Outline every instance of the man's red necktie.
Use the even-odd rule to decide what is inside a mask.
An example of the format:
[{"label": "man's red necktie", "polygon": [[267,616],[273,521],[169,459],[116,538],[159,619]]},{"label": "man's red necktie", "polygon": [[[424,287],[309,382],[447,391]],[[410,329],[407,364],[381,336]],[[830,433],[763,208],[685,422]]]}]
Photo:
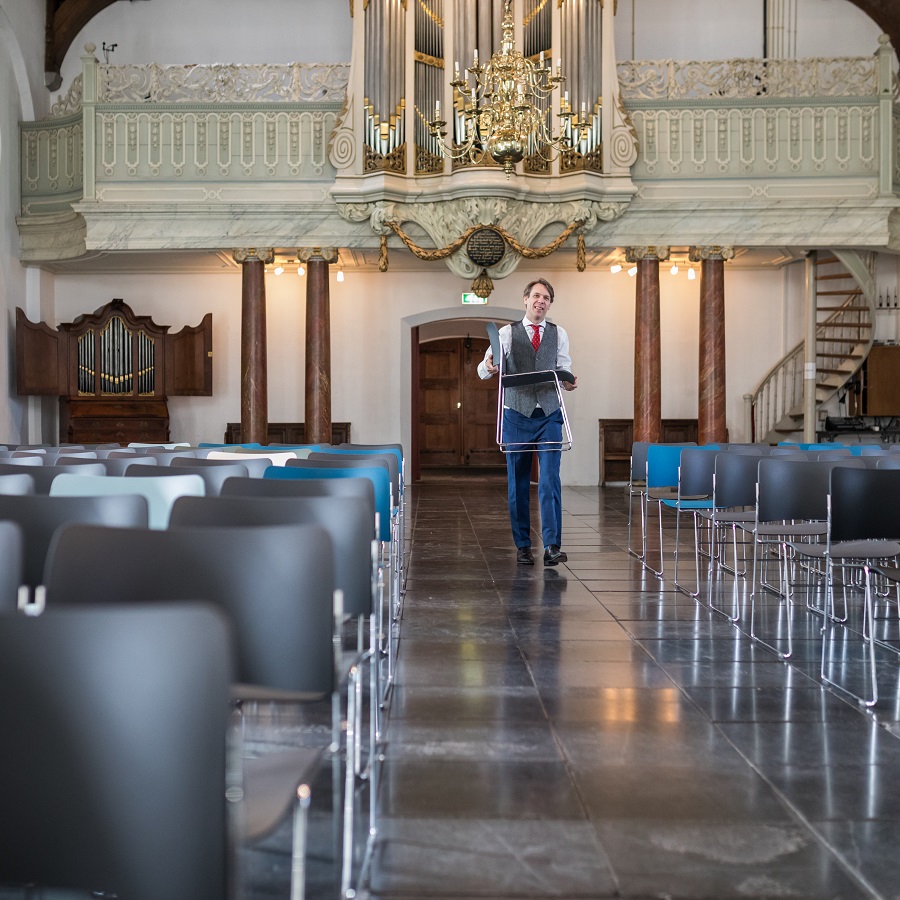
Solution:
[{"label": "man's red necktie", "polygon": [[538,351],[541,341],[540,325],[535,324],[531,324],[530,326],[533,330],[531,341],[533,347],[535,351]]}]

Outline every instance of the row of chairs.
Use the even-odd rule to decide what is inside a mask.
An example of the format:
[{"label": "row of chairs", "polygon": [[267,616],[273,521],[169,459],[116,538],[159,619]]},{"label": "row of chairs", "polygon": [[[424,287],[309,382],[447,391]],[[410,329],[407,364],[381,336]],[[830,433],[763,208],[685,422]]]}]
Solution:
[{"label": "row of chairs", "polygon": [[[8,600],[24,582],[25,558],[47,556],[41,580],[47,611],[38,617],[0,616],[16,635],[33,627],[50,631],[61,614],[99,601],[137,607],[143,601],[166,600],[170,612],[177,600],[208,599],[227,612],[237,678],[245,687],[231,694],[242,699],[319,700],[331,696],[333,752],[345,735],[340,864],[341,894],[350,895],[361,850],[354,843],[355,788],[360,779],[370,780],[369,832],[374,830],[376,712],[387,703],[388,690],[378,676],[394,642],[384,638],[384,630],[399,633],[399,607],[390,606],[397,620],[385,624],[375,613],[383,608],[385,570],[383,533],[375,533],[375,488],[365,471],[373,466],[329,468],[317,478],[313,466],[288,470],[267,464],[263,478],[231,477],[222,481],[217,496],[188,492],[173,499],[165,528],[149,529],[148,499],[136,493],[99,497],[48,495],[0,496],[0,551],[10,562],[0,579],[7,614],[17,606]],[[257,789],[260,781],[276,786],[274,812],[285,811],[285,797],[295,796],[294,897],[303,895],[303,840],[310,776],[322,759],[321,747],[287,752],[246,760],[234,753],[227,774],[232,823],[245,838],[264,833],[273,816],[259,813],[253,799],[274,793]],[[130,889],[131,881],[123,881],[122,896],[223,896],[214,889],[188,887],[174,880],[164,891],[159,878],[147,879],[143,892]],[[369,742],[362,747],[363,665],[369,668]],[[356,639],[348,654],[335,639],[340,621],[354,620]],[[119,661],[169,659],[169,654],[129,650],[123,646]],[[92,522],[58,528],[47,549],[52,517]],[[101,507],[120,510],[114,528],[105,523]],[[258,448],[228,448],[218,452],[251,457]],[[209,616],[209,610],[191,606],[184,616]],[[399,520],[400,502],[390,501],[389,516]],[[109,478],[99,479],[136,485],[142,478]],[[338,703],[337,684],[343,684],[345,717]],[[316,612],[315,625],[298,621],[303,616]],[[208,855],[212,868],[223,855],[216,850]],[[16,559],[22,559],[22,575],[14,577]],[[402,561],[395,563],[398,580],[403,577]],[[110,887],[92,876],[90,886]],[[101,618],[112,610],[89,610]],[[54,872],[43,869],[43,877],[55,880]],[[396,536],[390,521],[387,537]],[[210,773],[218,771],[213,755]],[[27,602],[28,613],[40,608]]]},{"label": "row of chairs", "polygon": [[[662,561],[662,509],[675,510],[675,584],[678,589],[699,600],[701,589],[701,559],[706,559],[706,606],[738,623],[741,603],[735,589],[731,611],[715,604],[721,573],[729,573],[737,581],[746,575],[747,563],[738,548],[753,543],[749,636],[785,659],[793,655],[794,591],[800,578],[806,578],[806,611],[822,621],[821,678],[866,705],[877,703],[876,644],[900,652],[897,640],[880,639],[876,634],[874,610],[877,597],[887,595],[887,584],[897,585],[896,559],[900,551],[900,454],[893,450],[855,455],[846,448],[795,445],[769,449],[743,446],[650,445],[647,458],[678,459],[673,499],[658,488],[647,465],[647,486],[629,486],[629,494],[657,489],[657,496],[643,497],[645,522],[650,502],[659,506]],[[845,636],[860,634],[865,641],[869,688],[864,693],[853,688],[846,658],[838,666],[833,651],[836,628]],[[697,577],[694,586],[686,586],[678,577],[682,513],[693,517],[693,555]],[[849,603],[861,596],[861,626],[849,628]],[[776,596],[775,625],[763,614],[773,612],[763,598],[763,592]],[[768,579],[767,563],[775,562],[777,579]],[[843,611],[838,615],[836,585],[843,594]],[[731,544],[731,564],[727,562],[726,544]]]}]

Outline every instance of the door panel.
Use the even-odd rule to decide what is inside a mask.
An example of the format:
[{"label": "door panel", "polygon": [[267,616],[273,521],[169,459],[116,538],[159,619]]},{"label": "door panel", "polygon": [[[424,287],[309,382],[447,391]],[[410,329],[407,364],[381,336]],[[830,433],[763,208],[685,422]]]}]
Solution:
[{"label": "door panel", "polygon": [[419,364],[420,418],[418,423],[420,464],[423,468],[430,467],[458,466],[462,463],[461,419],[459,381],[461,341],[457,339],[445,339],[421,343],[419,351]]},{"label": "door panel", "polygon": [[445,467],[488,466],[505,467],[505,459],[496,446],[497,380],[493,379],[482,381],[475,371],[488,345],[487,339],[449,338],[419,344],[418,422],[419,462],[423,468]]}]

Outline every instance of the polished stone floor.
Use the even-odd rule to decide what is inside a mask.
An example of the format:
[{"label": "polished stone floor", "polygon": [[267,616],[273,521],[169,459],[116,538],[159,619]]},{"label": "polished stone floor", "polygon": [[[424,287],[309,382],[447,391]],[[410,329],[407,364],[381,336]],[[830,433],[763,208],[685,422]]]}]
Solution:
[{"label": "polished stone floor", "polygon": [[[788,663],[749,639],[746,626],[749,587],[725,575],[714,586],[714,602],[741,615],[737,625],[673,588],[670,551],[662,581],[626,553],[626,502],[623,488],[564,488],[564,544],[569,562],[554,568],[516,566],[505,510],[505,481],[417,485],[409,491],[410,559],[397,674],[384,751],[378,832],[362,895],[377,898],[779,898],[900,897],[900,702],[896,657],[878,655],[882,697],[873,714],[819,684],[820,619],[798,602],[793,608],[794,655]],[[848,639],[834,644],[840,663],[856,678],[862,653],[852,620]],[[764,627],[783,636],[783,608],[769,598]],[[669,552],[674,535],[669,521],[665,541]]]}]

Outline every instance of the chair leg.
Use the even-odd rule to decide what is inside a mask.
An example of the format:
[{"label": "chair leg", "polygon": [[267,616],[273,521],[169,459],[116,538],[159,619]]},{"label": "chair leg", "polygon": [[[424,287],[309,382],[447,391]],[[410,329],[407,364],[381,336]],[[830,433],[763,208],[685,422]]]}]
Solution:
[{"label": "chair leg", "polygon": [[306,872],[306,853],[308,822],[308,812],[311,800],[310,787],[304,783],[298,789],[298,797],[294,811],[292,851],[291,886],[291,900],[304,900],[305,894]]}]

